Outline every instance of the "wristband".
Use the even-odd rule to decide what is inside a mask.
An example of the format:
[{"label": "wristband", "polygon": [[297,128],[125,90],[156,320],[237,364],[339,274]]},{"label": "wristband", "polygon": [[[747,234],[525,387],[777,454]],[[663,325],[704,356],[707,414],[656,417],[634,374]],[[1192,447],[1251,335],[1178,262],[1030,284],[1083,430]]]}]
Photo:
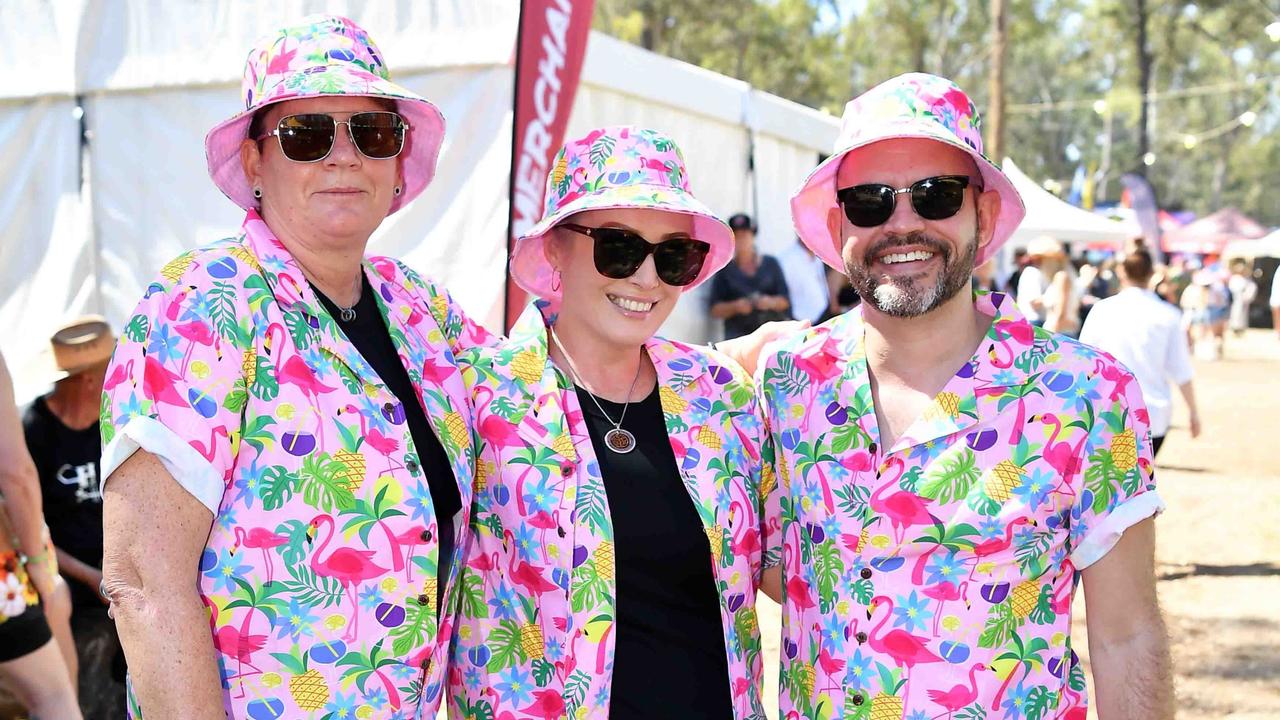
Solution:
[{"label": "wristband", "polygon": [[46,550],[34,555],[20,554],[19,561],[24,567],[32,564],[33,563],[46,563],[49,557],[49,552]]}]

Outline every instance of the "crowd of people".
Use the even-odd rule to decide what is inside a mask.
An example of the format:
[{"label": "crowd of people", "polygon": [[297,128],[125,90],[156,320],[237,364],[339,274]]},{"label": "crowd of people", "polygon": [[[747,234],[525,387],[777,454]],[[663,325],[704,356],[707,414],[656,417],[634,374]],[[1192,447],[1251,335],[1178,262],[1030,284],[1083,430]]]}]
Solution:
[{"label": "crowd of people", "polygon": [[[36,717],[196,718],[427,718],[444,706],[456,718],[764,718],[761,636],[755,601],[761,591],[783,606],[779,708],[785,718],[822,718],[869,709],[871,717],[1083,717],[1086,673],[1070,642],[1072,597],[1083,582],[1100,718],[1173,717],[1167,641],[1155,594],[1153,517],[1163,508],[1151,469],[1168,427],[1170,383],[1181,390],[1198,433],[1184,320],[1162,292],[1183,300],[1193,327],[1228,320],[1241,282],[1205,283],[1157,267],[1143,247],[1081,271],[1055,240],[1032,242],[1010,294],[999,292],[990,265],[1025,214],[1019,191],[983,153],[978,111],[964,91],[947,79],[915,72],[889,80],[848,103],[837,145],[790,201],[799,242],[778,259],[759,253],[750,216],[721,219],[694,196],[679,146],[657,129],[610,125],[566,142],[555,158],[542,219],[516,241],[508,271],[534,298],[505,338],[476,324],[440,285],[392,258],[365,255],[370,234],[429,185],[446,128],[434,104],[394,83],[367,32],[345,18],[323,16],[276,30],[247,58],[242,108],[206,137],[211,181],[245,213],[238,233],[159,268],[118,340],[100,317],[77,320],[51,339],[56,385],[19,419],[6,374],[0,373],[0,486],[10,524],[0,536],[0,678]],[[703,348],[655,335],[682,295],[705,282],[728,339]]]},{"label": "crowd of people", "polygon": [[[1003,289],[1016,297],[1019,306],[1036,325],[1078,338],[1091,312],[1100,301],[1116,294],[1125,286],[1122,264],[1127,256],[1140,251],[1155,259],[1141,239],[1132,240],[1125,249],[1092,262],[1082,255],[1072,259],[1062,242],[1042,236],[1015,252],[1014,269]],[[1162,264],[1154,264],[1147,289],[1177,311],[1187,345],[1195,355],[1207,360],[1222,359],[1228,328],[1238,338],[1250,325],[1249,309],[1260,297],[1252,259],[1233,258],[1226,265],[1214,256],[1175,256]],[[1268,299],[1273,313],[1280,313],[1280,271],[1272,275]]]}]

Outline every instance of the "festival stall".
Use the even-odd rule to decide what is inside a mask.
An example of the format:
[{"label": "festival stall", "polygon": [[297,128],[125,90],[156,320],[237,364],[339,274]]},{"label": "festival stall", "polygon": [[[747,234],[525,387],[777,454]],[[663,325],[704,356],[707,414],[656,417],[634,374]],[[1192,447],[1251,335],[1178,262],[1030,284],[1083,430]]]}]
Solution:
[{"label": "festival stall", "polygon": [[[208,181],[203,150],[204,133],[238,107],[244,55],[258,35],[310,13],[332,12],[342,3],[308,0],[267,3],[236,0],[202,3],[156,0],[8,0],[0,5],[0,160],[0,296],[0,346],[14,371],[22,398],[39,391],[38,362],[47,337],[65,318],[95,311],[119,327],[161,265],[180,252],[235,233],[243,214]],[[513,59],[518,19],[511,0],[428,0],[410,3],[351,2],[345,13],[370,31],[384,53],[395,80],[439,104],[449,130],[434,184],[412,205],[388,219],[372,240],[370,252],[398,256],[415,268],[443,280],[464,307],[492,329],[502,326],[512,137]],[[772,252],[793,241],[788,196],[836,139],[837,120],[822,113],[757,91],[744,83],[592,33],[568,130],[570,137],[597,125],[631,123],[662,128],[686,151],[694,192],[723,216],[746,210],[759,218],[761,250]],[[700,292],[685,296],[663,332],[696,342],[715,336]],[[41,73],[21,71],[39,57]]]}]

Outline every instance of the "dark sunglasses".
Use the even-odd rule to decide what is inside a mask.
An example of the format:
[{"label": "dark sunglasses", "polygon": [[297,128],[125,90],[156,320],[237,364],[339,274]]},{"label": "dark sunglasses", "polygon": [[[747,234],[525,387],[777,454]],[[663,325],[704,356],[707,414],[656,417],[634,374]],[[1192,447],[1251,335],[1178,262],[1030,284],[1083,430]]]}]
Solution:
[{"label": "dark sunglasses", "polygon": [[836,196],[848,220],[854,225],[860,227],[874,227],[885,223],[892,215],[895,209],[897,195],[909,193],[914,211],[923,218],[930,220],[941,220],[954,216],[962,207],[964,200],[964,191],[970,184],[969,177],[958,175],[949,175],[921,179],[906,188],[896,188],[883,184],[863,184],[837,190]]},{"label": "dark sunglasses", "polygon": [[560,227],[591,237],[594,242],[594,261],[597,271],[603,276],[614,279],[622,279],[632,276],[640,267],[649,255],[653,255],[657,275],[665,283],[672,286],[684,286],[690,284],[698,277],[710,248],[708,243],[685,237],[669,239],[659,243],[650,243],[637,233],[625,229],[605,227],[589,227],[563,222]]},{"label": "dark sunglasses", "polygon": [[359,152],[372,159],[387,159],[395,157],[402,151],[409,126],[399,114],[386,111],[372,111],[352,114],[347,120],[338,120],[328,114],[314,113],[287,116],[280,119],[275,130],[254,139],[260,140],[273,136],[277,137],[283,154],[294,162],[316,162],[325,159],[333,149],[339,125],[345,125],[350,139]]}]

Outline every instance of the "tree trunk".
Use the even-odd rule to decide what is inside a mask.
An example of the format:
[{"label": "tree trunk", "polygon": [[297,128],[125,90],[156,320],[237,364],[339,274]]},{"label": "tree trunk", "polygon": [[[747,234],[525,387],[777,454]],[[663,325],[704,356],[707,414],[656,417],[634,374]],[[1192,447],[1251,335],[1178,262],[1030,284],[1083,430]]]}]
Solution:
[{"label": "tree trunk", "polygon": [[1140,171],[1145,168],[1144,159],[1150,149],[1150,129],[1149,124],[1151,100],[1148,96],[1151,90],[1153,58],[1148,45],[1147,30],[1149,13],[1146,0],[1135,0],[1137,54],[1138,60],[1140,104],[1140,120],[1138,130],[1138,161],[1136,165]]},{"label": "tree trunk", "polygon": [[653,0],[644,0],[641,7],[641,12],[644,24],[641,34],[641,45],[645,50],[655,51],[662,21],[660,14],[655,7]]},{"label": "tree trunk", "polygon": [[1008,13],[1006,0],[990,0],[991,20],[991,70],[989,78],[989,105],[987,117],[987,156],[998,165],[1003,162],[1004,154],[1003,144],[1005,129],[1004,113],[1005,105],[1004,78],[1007,36]]}]

